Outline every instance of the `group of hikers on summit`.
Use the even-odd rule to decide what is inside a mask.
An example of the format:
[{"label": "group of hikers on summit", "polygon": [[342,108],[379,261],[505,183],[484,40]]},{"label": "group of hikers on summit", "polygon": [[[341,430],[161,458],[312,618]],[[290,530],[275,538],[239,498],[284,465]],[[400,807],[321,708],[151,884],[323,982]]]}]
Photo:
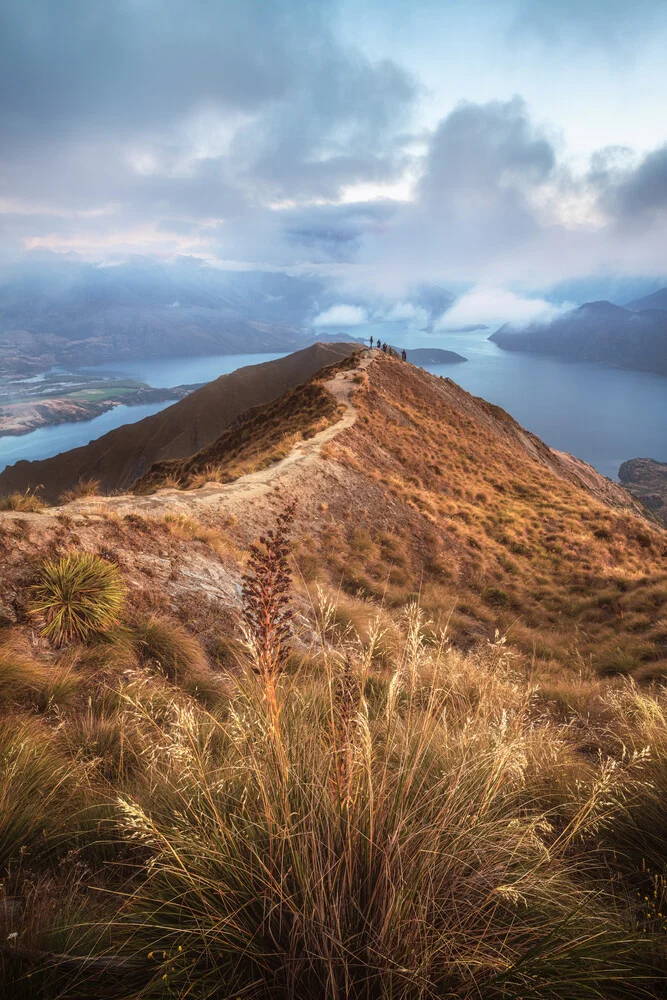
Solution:
[{"label": "group of hikers on summit", "polygon": [[[393,357],[398,358],[399,355],[397,350],[384,342],[382,342],[378,336],[376,344],[374,344],[374,338],[371,334],[369,338],[370,346],[372,349],[375,345],[377,349],[379,349]],[[407,354],[405,349],[402,349],[400,353],[401,359],[403,361],[407,361]]]}]

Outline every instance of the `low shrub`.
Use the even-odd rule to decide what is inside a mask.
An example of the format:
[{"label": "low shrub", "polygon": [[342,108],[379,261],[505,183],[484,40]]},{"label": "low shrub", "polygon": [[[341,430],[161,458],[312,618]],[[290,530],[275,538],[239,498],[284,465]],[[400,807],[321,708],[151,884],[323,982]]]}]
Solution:
[{"label": "low shrub", "polygon": [[23,493],[16,491],[12,492],[4,497],[0,498],[0,511],[15,511],[29,513],[40,513],[44,511],[48,505],[38,494],[39,487],[33,490],[28,489]]},{"label": "low shrub", "polygon": [[41,634],[57,645],[76,640],[84,641],[96,635],[103,634],[118,624],[125,598],[126,589],[117,567],[96,555],[87,553],[72,553],[57,560],[48,560],[42,567],[38,582],[33,588],[32,600],[29,609],[32,616],[39,621]]},{"label": "low shrub", "polygon": [[67,504],[86,497],[96,496],[100,496],[100,481],[92,478],[82,478],[70,489],[63,491],[59,498],[59,504]]}]

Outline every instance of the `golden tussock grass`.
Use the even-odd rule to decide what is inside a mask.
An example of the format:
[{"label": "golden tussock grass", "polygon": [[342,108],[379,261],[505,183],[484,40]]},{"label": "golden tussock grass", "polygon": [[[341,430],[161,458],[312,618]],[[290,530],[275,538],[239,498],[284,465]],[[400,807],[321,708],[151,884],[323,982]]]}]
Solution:
[{"label": "golden tussock grass", "polygon": [[[337,544],[329,544],[326,525],[316,538],[321,576],[351,593],[358,592],[399,605],[412,592],[437,588],[437,599],[425,608],[430,616],[455,605],[450,630],[464,646],[497,627],[513,631],[513,640],[528,655],[564,663],[581,654],[603,672],[626,671],[651,677],[651,664],[663,662],[667,613],[666,535],[628,511],[610,509],[585,490],[544,463],[556,461],[537,439],[532,439],[502,411],[471,397],[410,366],[380,358],[368,383],[354,396],[359,418],[355,427],[326,448],[327,457],[342,463],[355,474],[355,489],[362,493],[382,483],[383,497],[363,498],[370,511],[338,510]],[[400,557],[381,539],[389,533],[395,537]]]},{"label": "golden tussock grass", "polygon": [[[529,670],[503,637],[464,654],[414,605],[392,612],[360,599],[318,597],[300,643],[317,668],[285,670],[276,691],[281,727],[273,725],[256,676],[238,655],[235,672],[204,708],[177,684],[210,667],[197,640],[171,621],[151,619],[135,628],[143,659],[161,664],[156,675],[135,667],[115,676],[53,723],[24,713],[0,721],[0,857],[13,903],[7,934],[17,932],[36,953],[53,947],[66,954],[128,956],[122,996],[162,995],[204,995],[222,981],[231,995],[300,999],[314,996],[512,998],[658,997],[666,953],[658,872],[667,826],[667,708],[663,692],[574,671],[557,681]],[[5,990],[20,989],[16,962],[1,960]],[[53,997],[73,973],[55,965]],[[71,886],[57,912],[50,906],[59,884]],[[97,988],[94,967],[81,968],[88,989]],[[25,658],[26,682],[36,665]]]},{"label": "golden tussock grass", "polygon": [[48,505],[39,495],[39,487],[33,490],[28,489],[23,493],[16,491],[0,498],[0,511],[13,511],[31,513],[40,513],[44,511]]}]

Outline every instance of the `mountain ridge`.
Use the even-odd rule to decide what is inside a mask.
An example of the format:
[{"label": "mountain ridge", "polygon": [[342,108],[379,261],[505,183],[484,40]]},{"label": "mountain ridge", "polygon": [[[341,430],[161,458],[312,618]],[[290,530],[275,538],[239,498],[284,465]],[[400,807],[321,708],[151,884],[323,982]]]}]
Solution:
[{"label": "mountain ridge", "polygon": [[44,499],[55,502],[63,491],[70,488],[81,478],[98,480],[104,492],[127,488],[156,461],[171,458],[185,458],[215,439],[229,423],[249,406],[268,401],[299,384],[323,367],[359,348],[358,344],[316,343],[281,359],[244,367],[210,382],[160,412],[135,423],[121,426],[84,446],[41,461],[19,461],[0,472],[0,493],[21,492],[41,486]]},{"label": "mountain ridge", "polygon": [[644,309],[636,311],[603,300],[596,302],[586,303],[547,322],[538,322],[519,328],[506,323],[488,338],[505,350],[542,352],[573,361],[600,363],[635,370],[667,375],[667,311],[658,309]]},{"label": "mountain ridge", "polygon": [[[71,532],[85,549],[113,553],[137,588],[158,586],[168,602],[195,624],[213,613],[201,596],[203,590],[213,602],[236,603],[240,569],[235,553],[263,531],[268,519],[292,498],[298,505],[291,524],[298,575],[306,587],[327,583],[353,599],[400,607],[417,592],[426,614],[446,623],[453,643],[466,647],[491,639],[498,628],[523,656],[536,656],[544,670],[556,672],[579,656],[603,673],[630,672],[637,678],[660,677],[667,672],[667,634],[663,628],[667,604],[667,533],[644,516],[645,508],[629,493],[573,457],[552,450],[500,408],[471,395],[451,381],[368,348],[314,373],[309,382],[334,400],[324,425],[297,421],[283,453],[275,451],[275,437],[257,438],[251,414],[241,415],[239,425],[251,431],[233,457],[232,481],[217,481],[210,454],[178,489],[170,471],[158,468],[149,494],[86,498],[37,514],[2,514],[0,526],[20,522],[22,535],[12,534],[11,560],[19,561],[48,545],[67,549]],[[271,404],[273,414],[285,414],[293,389]],[[229,471],[224,453],[220,470],[224,480]]]}]

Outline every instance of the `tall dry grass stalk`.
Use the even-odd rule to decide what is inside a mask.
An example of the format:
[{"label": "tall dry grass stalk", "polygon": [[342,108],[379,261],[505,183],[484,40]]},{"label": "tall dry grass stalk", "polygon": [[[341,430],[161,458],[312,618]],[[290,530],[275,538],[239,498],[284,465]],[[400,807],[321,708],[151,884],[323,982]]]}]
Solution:
[{"label": "tall dry grass stalk", "polygon": [[[392,672],[372,674],[373,651],[350,630],[338,647],[324,646],[322,674],[274,686],[279,727],[273,727],[264,696],[241,681],[222,716],[184,708],[173,715],[150,766],[151,797],[123,796],[120,807],[126,834],[144,846],[151,858],[145,881],[128,902],[135,948],[150,952],[156,962],[155,977],[144,995],[217,996],[264,998],[492,998],[570,1000],[650,995],[651,977],[641,944],[623,916],[623,901],[609,881],[596,837],[613,825],[641,784],[641,753],[596,768],[578,767],[568,748],[568,727],[535,723],[530,700],[499,646],[467,658],[450,651],[444,638],[430,635],[418,608],[410,608]],[[568,761],[572,779],[552,789],[552,780]],[[325,634],[331,624],[332,608],[323,607],[319,618]]]}]

